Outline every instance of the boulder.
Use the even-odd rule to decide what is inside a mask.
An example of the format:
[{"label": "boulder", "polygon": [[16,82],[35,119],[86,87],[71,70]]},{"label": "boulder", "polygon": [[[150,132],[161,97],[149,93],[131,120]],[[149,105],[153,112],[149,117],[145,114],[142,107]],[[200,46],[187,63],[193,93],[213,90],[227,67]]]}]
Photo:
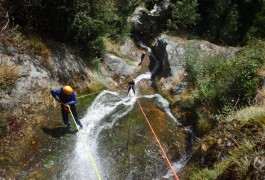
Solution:
[{"label": "boulder", "polygon": [[187,40],[180,38],[163,35],[158,37],[155,44],[152,49],[153,52],[161,64],[161,68],[160,77],[163,77],[165,79],[161,85],[162,88],[165,88],[172,84],[177,75],[180,82],[178,85],[181,87],[172,87],[172,92],[179,93],[179,89],[183,89],[187,84],[185,76],[187,74],[182,73],[184,69],[186,52],[187,53],[190,47],[192,50],[196,51],[199,57],[202,57],[206,55],[212,55],[220,53],[225,53],[229,56],[234,56],[238,49],[233,47],[224,47],[218,46],[209,42],[201,40]]},{"label": "boulder", "polygon": [[105,56],[101,67],[101,71],[102,73],[107,79],[109,81],[114,85],[116,86],[123,82],[125,79],[133,75],[133,74],[137,68],[138,64],[136,61],[129,61],[128,63],[124,60],[112,54],[105,54]]}]

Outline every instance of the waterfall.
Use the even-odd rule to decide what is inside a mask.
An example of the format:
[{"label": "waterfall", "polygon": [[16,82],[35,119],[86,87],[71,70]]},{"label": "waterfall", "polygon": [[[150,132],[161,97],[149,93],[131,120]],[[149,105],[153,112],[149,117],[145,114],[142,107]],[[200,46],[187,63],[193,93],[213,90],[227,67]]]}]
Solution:
[{"label": "waterfall", "polygon": [[[189,130],[181,125],[181,124],[172,114],[170,110],[168,101],[158,94],[150,95],[141,95],[137,87],[137,83],[144,79],[151,79],[151,75],[156,72],[159,66],[158,60],[156,58],[152,53],[150,48],[140,43],[141,47],[146,49],[156,62],[156,64],[152,71],[144,74],[139,75],[136,79],[136,96],[131,91],[128,97],[123,97],[116,92],[108,91],[106,90],[100,93],[93,102],[91,106],[87,110],[86,114],[81,120],[84,127],[77,136],[81,134],[84,136],[86,142],[90,152],[94,160],[101,175],[102,179],[106,179],[108,172],[104,172],[104,168],[105,164],[101,164],[102,161],[97,153],[98,146],[97,139],[99,133],[103,130],[112,128],[115,122],[130,112],[133,108],[136,103],[137,98],[141,98],[152,99],[157,105],[161,109],[178,125],[185,129],[188,133]],[[81,140],[77,138],[73,152],[71,152],[67,155],[62,172],[59,179],[83,180],[88,179],[90,180],[97,179],[96,175],[89,159],[85,148]],[[173,163],[174,168],[177,170],[184,166],[188,156],[186,155],[178,161]],[[164,177],[166,178],[171,176],[170,170]]]}]

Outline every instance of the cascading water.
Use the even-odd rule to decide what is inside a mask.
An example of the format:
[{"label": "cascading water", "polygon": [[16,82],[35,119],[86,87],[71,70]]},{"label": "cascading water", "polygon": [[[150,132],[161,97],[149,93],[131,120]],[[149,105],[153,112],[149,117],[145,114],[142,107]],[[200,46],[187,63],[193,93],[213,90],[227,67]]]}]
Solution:
[{"label": "cascading water", "polygon": [[[102,165],[97,162],[100,162],[100,158],[97,155],[96,148],[97,150],[97,136],[100,131],[104,128],[111,128],[113,124],[118,119],[126,114],[130,111],[134,104],[132,99],[127,99],[127,101],[121,101],[117,93],[115,93],[108,91],[103,91],[94,101],[92,105],[88,108],[87,113],[83,119],[82,117],[82,122],[84,127],[80,133],[84,136],[90,152],[96,163],[98,167]],[[75,150],[71,157],[71,161],[67,165],[66,170],[67,171],[63,172],[62,179],[96,179],[96,175],[91,164],[86,151],[83,143],[79,140],[77,140]],[[100,171],[101,167],[99,170],[101,174],[105,173]],[[109,118],[112,121],[108,121]],[[108,119],[105,118],[108,117]]]},{"label": "cascading water", "polygon": [[[109,168],[107,168],[107,164],[103,161],[98,153],[99,145],[97,141],[99,135],[101,131],[107,129],[111,129],[117,121],[129,113],[133,108],[136,103],[137,98],[146,99],[152,99],[160,109],[166,113],[170,119],[183,128],[185,132],[191,133],[189,129],[183,127],[171,113],[169,107],[169,103],[161,96],[157,94],[151,95],[140,95],[139,91],[137,87],[136,89],[136,96],[131,92],[128,97],[122,98],[118,93],[109,91],[104,91],[98,95],[92,104],[88,109],[86,115],[81,120],[84,126],[79,135],[82,134],[84,137],[90,152],[92,156],[101,175],[102,179],[107,179],[111,178],[105,170]],[[96,174],[93,168],[89,159],[84,145],[80,139],[77,139],[73,152],[70,152],[65,159],[64,166],[60,175],[59,174],[59,179],[77,179],[79,180],[86,179],[92,180],[97,178]],[[147,49],[150,54],[156,62],[156,64],[152,71],[138,76],[136,79],[136,88],[138,82],[144,79],[151,79],[151,75],[159,68],[159,64],[155,57],[151,52],[150,48],[141,44],[142,48]],[[188,156],[184,155],[179,161],[173,163],[174,168],[177,170],[184,166]],[[170,170],[164,176],[163,178],[168,178],[173,176]],[[129,173],[126,179],[131,179]]]}]

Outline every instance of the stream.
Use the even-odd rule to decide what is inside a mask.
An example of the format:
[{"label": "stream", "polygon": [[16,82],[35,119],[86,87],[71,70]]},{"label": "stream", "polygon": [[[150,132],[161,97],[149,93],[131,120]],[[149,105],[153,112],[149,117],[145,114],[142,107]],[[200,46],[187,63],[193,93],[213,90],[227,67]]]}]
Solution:
[{"label": "stream", "polygon": [[149,48],[141,44],[142,47],[146,49],[151,57],[156,61],[153,70],[144,74],[139,75],[136,79],[136,95],[131,91],[127,97],[125,97],[116,92],[106,90],[100,93],[88,108],[86,114],[81,120],[84,127],[76,136],[75,143],[72,148],[64,157],[61,164],[60,170],[56,177],[59,179],[69,179],[74,180],[87,179],[92,180],[98,178],[94,170],[84,145],[79,136],[83,136],[100,174],[102,179],[172,179],[173,175],[149,130],[136,102],[137,97],[142,104],[147,115],[151,120],[151,122],[165,149],[176,171],[180,170],[185,164],[189,156],[191,147],[193,143],[192,132],[181,124],[172,114],[170,110],[168,101],[158,94],[148,95],[141,94],[137,84],[142,81],[149,81],[160,65]]}]

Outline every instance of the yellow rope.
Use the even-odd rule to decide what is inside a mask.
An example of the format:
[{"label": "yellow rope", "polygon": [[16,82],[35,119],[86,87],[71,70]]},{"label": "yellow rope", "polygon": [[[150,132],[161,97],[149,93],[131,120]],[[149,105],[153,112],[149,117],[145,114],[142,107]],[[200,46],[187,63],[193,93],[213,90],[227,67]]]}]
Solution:
[{"label": "yellow rope", "polygon": [[102,90],[94,93],[87,94],[82,96],[80,96],[76,98],[81,98],[92,95],[97,94],[101,92],[102,92]]},{"label": "yellow rope", "polygon": [[76,122],[71,110],[69,105],[66,106],[69,108],[70,114],[71,114],[73,119],[78,131],[80,134],[81,139],[85,147],[89,157],[94,169],[99,180],[101,180],[101,178],[96,166],[93,159],[91,154],[89,150],[87,145],[86,144],[83,136],[82,133],[81,133],[79,128]]}]

